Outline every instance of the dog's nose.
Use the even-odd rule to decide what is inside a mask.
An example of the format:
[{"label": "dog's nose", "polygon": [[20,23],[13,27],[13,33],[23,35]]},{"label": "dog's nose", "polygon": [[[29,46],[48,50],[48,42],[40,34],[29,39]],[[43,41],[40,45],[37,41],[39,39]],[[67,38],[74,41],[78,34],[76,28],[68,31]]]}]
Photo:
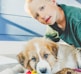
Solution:
[{"label": "dog's nose", "polygon": [[40,70],[41,73],[46,73],[47,71],[47,69],[45,68],[43,68],[41,69]]}]

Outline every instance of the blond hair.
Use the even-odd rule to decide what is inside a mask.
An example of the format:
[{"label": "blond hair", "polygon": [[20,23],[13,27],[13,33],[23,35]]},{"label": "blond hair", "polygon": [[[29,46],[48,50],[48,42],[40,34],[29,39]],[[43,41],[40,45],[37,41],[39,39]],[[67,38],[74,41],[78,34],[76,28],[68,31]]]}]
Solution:
[{"label": "blond hair", "polygon": [[27,3],[28,1],[28,3],[33,1],[31,0],[26,0]]},{"label": "blond hair", "polygon": [[[30,3],[31,2],[34,0],[26,0],[26,2]],[[51,0],[47,0],[45,1],[49,1]]]}]

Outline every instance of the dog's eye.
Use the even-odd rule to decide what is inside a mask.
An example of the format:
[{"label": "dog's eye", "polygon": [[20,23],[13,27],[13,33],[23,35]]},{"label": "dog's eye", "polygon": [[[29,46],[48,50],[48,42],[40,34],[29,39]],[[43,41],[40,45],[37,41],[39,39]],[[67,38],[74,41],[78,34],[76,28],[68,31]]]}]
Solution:
[{"label": "dog's eye", "polygon": [[31,58],[32,61],[36,61],[36,58],[34,57]]},{"label": "dog's eye", "polygon": [[44,54],[44,58],[46,58],[47,59],[49,54]]}]

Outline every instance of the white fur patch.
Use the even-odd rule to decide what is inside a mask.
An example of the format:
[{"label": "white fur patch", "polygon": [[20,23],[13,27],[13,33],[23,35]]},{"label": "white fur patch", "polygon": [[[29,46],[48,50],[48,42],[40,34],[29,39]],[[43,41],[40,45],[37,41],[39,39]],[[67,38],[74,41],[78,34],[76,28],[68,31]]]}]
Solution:
[{"label": "white fur patch", "polygon": [[43,74],[41,72],[41,70],[46,69],[47,70],[45,74],[50,74],[51,72],[51,68],[48,62],[47,61],[42,59],[39,52],[40,52],[41,48],[40,50],[39,45],[40,44],[36,43],[34,44],[39,58],[39,61],[37,65],[37,71],[39,74]]},{"label": "white fur patch", "polygon": [[39,60],[42,60],[39,52],[40,52],[40,49],[38,43],[33,44],[35,45],[36,50],[39,57]]}]

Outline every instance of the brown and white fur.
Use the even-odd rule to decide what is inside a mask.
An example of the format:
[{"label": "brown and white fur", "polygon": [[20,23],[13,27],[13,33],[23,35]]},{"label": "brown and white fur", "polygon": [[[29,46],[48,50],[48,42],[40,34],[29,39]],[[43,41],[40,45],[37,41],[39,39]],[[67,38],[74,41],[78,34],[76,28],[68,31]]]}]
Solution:
[{"label": "brown and white fur", "polygon": [[81,72],[77,71],[73,70],[75,69],[67,68],[65,68],[61,70],[56,73],[57,74],[81,74]]},{"label": "brown and white fur", "polygon": [[79,54],[78,50],[77,50],[73,47],[69,45],[66,44],[56,43],[48,39],[42,38],[35,38],[33,39],[29,41],[28,41],[27,45],[26,45],[24,50],[18,54],[18,59],[20,63],[23,66],[27,69],[31,70],[35,69],[33,70],[37,70],[38,74],[53,74],[59,71],[64,68],[76,68],[80,67],[81,69],[81,53]]}]

